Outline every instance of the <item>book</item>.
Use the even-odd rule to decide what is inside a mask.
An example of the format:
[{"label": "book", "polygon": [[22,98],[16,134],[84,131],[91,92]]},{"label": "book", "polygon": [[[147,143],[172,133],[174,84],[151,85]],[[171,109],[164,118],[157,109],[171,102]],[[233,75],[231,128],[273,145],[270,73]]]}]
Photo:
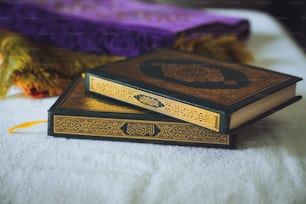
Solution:
[{"label": "book", "polygon": [[86,89],[90,92],[103,95],[153,111],[207,128],[220,133],[227,133],[231,132],[268,112],[278,109],[279,105],[283,107],[300,99],[302,97],[296,95],[296,84],[301,78],[257,67],[241,64],[223,61],[188,53],[167,49],[160,49],[139,56],[92,69],[86,72]]},{"label": "book", "polygon": [[218,36],[231,34],[237,36],[240,40],[245,40],[249,36],[250,26],[248,20],[242,18],[230,17],[203,10],[191,9],[168,5],[157,4],[128,0],[91,0],[83,1],[61,0],[50,1],[32,0],[16,0],[14,1],[4,0],[0,2],[0,27],[23,34],[23,35],[39,42],[48,43],[60,48],[66,48],[78,51],[99,54],[117,55],[129,57],[138,55],[156,48],[160,48],[173,47],[177,39],[183,33],[187,39],[193,38],[203,35],[209,35]]},{"label": "book", "polygon": [[72,82],[70,86],[65,91],[52,106],[48,112],[48,135],[58,137],[89,139],[94,139],[137,142],[163,144],[181,145],[205,147],[228,148],[235,148],[235,134],[225,134],[217,133],[208,129],[168,117],[114,100],[108,98],[85,93],[84,78],[78,78]]}]

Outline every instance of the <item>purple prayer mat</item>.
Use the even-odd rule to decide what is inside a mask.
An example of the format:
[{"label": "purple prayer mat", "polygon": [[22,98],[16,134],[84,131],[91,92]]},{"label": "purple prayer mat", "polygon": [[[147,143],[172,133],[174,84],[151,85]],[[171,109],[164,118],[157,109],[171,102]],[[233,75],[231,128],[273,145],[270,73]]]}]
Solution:
[{"label": "purple prayer mat", "polygon": [[14,2],[4,1],[0,1],[0,27],[15,31],[40,42],[51,43],[56,46],[71,49],[78,51],[100,54],[118,55],[128,57],[138,55],[156,48],[172,47],[179,34],[183,32],[190,38],[205,34],[211,34],[217,36],[225,34],[233,34],[237,35],[239,39],[243,40],[247,38],[249,33],[249,22],[244,19],[220,16],[212,13],[201,10],[189,9],[167,5],[155,4],[126,0],[89,0],[85,1],[75,0],[56,0],[47,2],[40,0],[15,0]]}]

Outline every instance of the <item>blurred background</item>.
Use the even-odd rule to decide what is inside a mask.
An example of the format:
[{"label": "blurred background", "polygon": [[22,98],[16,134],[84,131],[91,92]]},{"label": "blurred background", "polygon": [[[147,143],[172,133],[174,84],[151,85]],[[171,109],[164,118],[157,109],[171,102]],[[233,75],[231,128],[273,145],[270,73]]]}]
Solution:
[{"label": "blurred background", "polygon": [[257,10],[266,12],[273,16],[278,22],[282,23],[302,49],[306,53],[306,0],[258,0],[254,1],[244,0],[144,0],[142,1],[151,2],[164,3],[168,4],[177,5],[194,8],[237,8]]}]

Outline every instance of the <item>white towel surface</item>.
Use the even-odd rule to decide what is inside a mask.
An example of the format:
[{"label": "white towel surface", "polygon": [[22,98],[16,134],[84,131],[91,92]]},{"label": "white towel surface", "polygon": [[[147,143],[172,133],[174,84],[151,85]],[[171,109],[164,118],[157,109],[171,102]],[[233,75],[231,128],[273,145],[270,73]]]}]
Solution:
[{"label": "white towel surface", "polygon": [[[47,124],[42,124],[26,129],[19,129],[13,134],[6,133],[8,128],[20,123],[47,118],[47,111],[57,98],[34,99],[28,99],[18,94],[18,90],[12,89],[8,98],[0,102],[0,204],[39,204],[120,203],[128,204],[147,203],[244,203],[287,203],[306,203],[306,103],[304,99],[254,124],[240,132],[237,139],[237,150],[185,147],[133,143],[56,138],[47,136]],[[264,13],[242,10],[216,10],[220,13],[248,18],[251,23],[252,31],[248,46],[255,55],[254,65],[303,77],[304,81],[298,83],[297,93],[306,97],[306,59],[300,48],[293,41],[282,27],[272,18]]]}]

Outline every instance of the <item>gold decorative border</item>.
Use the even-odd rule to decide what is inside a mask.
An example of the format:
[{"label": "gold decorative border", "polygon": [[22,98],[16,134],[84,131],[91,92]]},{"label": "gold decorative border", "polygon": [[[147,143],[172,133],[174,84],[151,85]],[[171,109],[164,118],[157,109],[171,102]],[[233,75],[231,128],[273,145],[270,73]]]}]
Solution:
[{"label": "gold decorative border", "polygon": [[[173,117],[207,128],[219,132],[220,130],[220,114],[218,113],[199,108],[194,106],[159,96],[134,88],[129,87],[113,82],[104,79],[89,75],[89,91],[100,94],[110,97],[145,108],[151,110]],[[156,100],[164,106],[154,106],[143,103],[135,97],[139,95],[146,96]]]},{"label": "gold decorative border", "polygon": [[[72,116],[54,115],[53,120],[53,132],[56,134],[62,134],[92,136],[102,137],[123,138],[150,140],[171,141],[193,143],[220,144],[223,145],[230,145],[230,135],[217,133],[208,129],[187,123],[171,122],[149,121],[118,119],[101,118],[81,116]],[[124,130],[123,127],[133,129],[128,129]]]}]

